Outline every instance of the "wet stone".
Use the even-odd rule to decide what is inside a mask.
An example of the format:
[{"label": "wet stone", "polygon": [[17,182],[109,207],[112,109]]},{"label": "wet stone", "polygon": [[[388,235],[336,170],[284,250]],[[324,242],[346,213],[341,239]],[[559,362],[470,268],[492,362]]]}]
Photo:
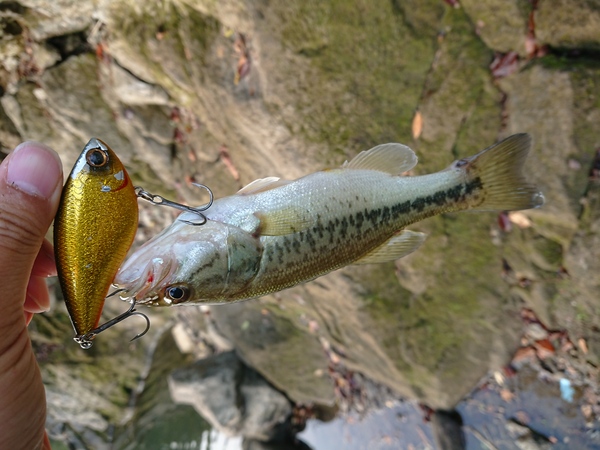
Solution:
[{"label": "wet stone", "polygon": [[192,405],[212,426],[232,436],[240,435],[257,440],[267,441],[285,434],[283,428],[291,413],[291,405],[285,396],[276,390],[261,376],[255,371],[244,365],[234,352],[226,352],[196,362],[189,366],[176,370],[169,378],[169,388],[173,399],[176,403]]}]

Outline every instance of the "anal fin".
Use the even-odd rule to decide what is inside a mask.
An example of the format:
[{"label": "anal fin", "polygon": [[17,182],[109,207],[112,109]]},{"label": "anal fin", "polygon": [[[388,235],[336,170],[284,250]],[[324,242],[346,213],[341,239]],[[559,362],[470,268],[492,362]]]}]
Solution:
[{"label": "anal fin", "polygon": [[419,248],[426,238],[426,234],[420,232],[416,232],[408,230],[404,230],[391,238],[382,245],[373,250],[354,263],[358,265],[383,263],[396,260],[409,254]]}]

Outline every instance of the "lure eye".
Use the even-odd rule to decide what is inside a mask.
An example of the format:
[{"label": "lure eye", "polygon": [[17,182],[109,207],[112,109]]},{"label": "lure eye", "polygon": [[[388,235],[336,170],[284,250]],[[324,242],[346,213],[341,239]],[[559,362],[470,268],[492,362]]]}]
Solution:
[{"label": "lure eye", "polygon": [[190,298],[190,292],[189,288],[183,285],[174,285],[166,288],[165,291],[165,295],[166,299],[171,301],[175,304],[184,302]]},{"label": "lure eye", "polygon": [[86,154],[86,161],[91,167],[100,168],[105,166],[108,162],[108,155],[104,152],[97,148],[89,150]]}]

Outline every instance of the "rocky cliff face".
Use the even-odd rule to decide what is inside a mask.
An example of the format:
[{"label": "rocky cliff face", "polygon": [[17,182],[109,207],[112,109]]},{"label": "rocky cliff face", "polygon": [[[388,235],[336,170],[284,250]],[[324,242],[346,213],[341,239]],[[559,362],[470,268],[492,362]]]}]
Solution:
[{"label": "rocky cliff face", "polygon": [[[407,398],[415,398],[434,407],[451,408],[487,372],[507,363],[518,344],[522,325],[519,310],[532,309],[549,328],[567,330],[572,342],[586,342],[584,358],[597,368],[600,349],[600,230],[600,168],[598,163],[600,108],[600,9],[596,1],[529,2],[524,0],[462,1],[459,9],[437,0],[394,0],[389,2],[224,0],[123,1],[24,0],[0,2],[0,144],[6,153],[24,139],[40,140],[60,152],[67,173],[85,142],[93,136],[103,139],[121,156],[137,185],[197,205],[204,202],[190,184],[195,181],[209,185],[217,197],[231,194],[253,179],[272,175],[291,179],[324,167],[336,167],[360,151],[390,140],[410,145],[420,157],[417,174],[440,170],[457,158],[469,155],[514,132],[531,132],[535,144],[525,171],[547,196],[544,208],[508,218],[493,213],[450,215],[428,220],[415,227],[430,234],[421,250],[393,264],[341,270],[314,282],[257,300],[210,309],[214,325],[245,362],[296,403],[333,404],[339,389],[329,369],[343,366]],[[59,301],[54,311],[37,318],[32,330],[50,392],[50,417],[106,438],[110,423],[118,422],[142,365],[142,348],[114,356],[127,334],[99,344],[93,353],[82,355],[73,342],[64,310]],[[174,218],[169,212],[142,205],[142,221],[138,242],[147,239]],[[74,385],[103,399],[84,408],[92,418],[82,425],[77,407],[67,421],[61,415],[68,407]],[[153,315],[156,324],[178,314],[171,310]],[[116,373],[123,382],[108,389]],[[110,313],[124,306],[109,304]]]}]

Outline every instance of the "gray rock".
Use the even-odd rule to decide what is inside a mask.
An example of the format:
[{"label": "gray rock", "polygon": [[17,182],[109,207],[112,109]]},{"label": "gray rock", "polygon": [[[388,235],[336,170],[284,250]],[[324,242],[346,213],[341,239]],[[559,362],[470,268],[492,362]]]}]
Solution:
[{"label": "gray rock", "polygon": [[191,405],[216,428],[230,435],[240,435],[254,439],[266,441],[279,436],[281,432],[280,427],[291,415],[291,404],[286,397],[271,386],[255,371],[245,366],[234,352],[227,352],[198,361],[187,367],[175,370],[169,378],[169,387],[173,400],[178,403]]},{"label": "gray rock", "polygon": [[540,43],[562,48],[589,48],[600,49],[600,0],[554,0],[538,2],[538,8],[535,15],[536,27],[536,37]]},{"label": "gray rock", "polygon": [[96,7],[96,2],[91,0],[20,0],[19,3],[28,8],[24,15],[26,20],[29,25],[32,37],[36,40],[43,40],[52,37],[69,34],[82,31],[92,24]]},{"label": "gray rock", "polygon": [[546,438],[534,432],[529,428],[513,421],[506,422],[506,428],[509,433],[515,440],[515,444],[519,450],[550,450],[553,446]]},{"label": "gray rock", "polygon": [[496,51],[506,53],[510,51],[516,51],[523,56],[526,52],[525,41],[527,30],[528,13],[523,7],[524,2],[517,0],[490,0],[486,1],[476,0],[461,0],[460,4],[465,10],[475,25],[479,35],[488,47]]}]

